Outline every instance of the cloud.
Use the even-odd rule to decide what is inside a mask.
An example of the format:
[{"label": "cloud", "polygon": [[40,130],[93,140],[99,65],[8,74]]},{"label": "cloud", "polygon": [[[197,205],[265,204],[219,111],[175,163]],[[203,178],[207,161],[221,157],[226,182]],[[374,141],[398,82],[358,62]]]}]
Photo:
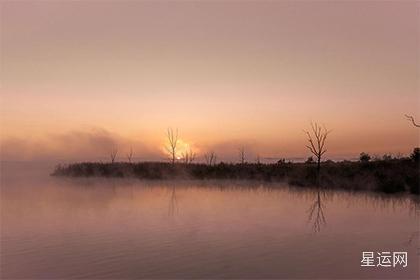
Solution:
[{"label": "cloud", "polygon": [[39,138],[25,138],[10,137],[2,140],[0,147],[0,156],[2,160],[44,160],[67,161],[84,160],[101,161],[105,161],[109,160],[109,156],[112,149],[118,149],[117,160],[126,160],[126,156],[130,149],[133,149],[134,155],[134,159],[141,160],[154,160],[162,157],[158,149],[154,149],[141,142],[126,138],[102,128],[94,128],[87,130],[77,130],[59,134],[49,134]]}]

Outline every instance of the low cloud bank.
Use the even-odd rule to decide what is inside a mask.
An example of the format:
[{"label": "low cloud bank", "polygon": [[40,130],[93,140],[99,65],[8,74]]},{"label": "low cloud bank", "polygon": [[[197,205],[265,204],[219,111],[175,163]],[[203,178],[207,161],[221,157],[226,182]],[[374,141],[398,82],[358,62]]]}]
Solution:
[{"label": "low cloud bank", "polygon": [[80,130],[57,134],[50,134],[40,138],[10,138],[2,139],[0,147],[0,158],[5,161],[45,160],[62,161],[84,161],[88,160],[93,161],[106,161],[110,159],[110,154],[113,149],[117,149],[118,151],[116,160],[125,160],[128,153],[133,149],[133,160],[156,160],[165,156],[160,153],[158,149],[153,149],[140,141],[126,138],[101,128],[95,128],[85,131]]}]

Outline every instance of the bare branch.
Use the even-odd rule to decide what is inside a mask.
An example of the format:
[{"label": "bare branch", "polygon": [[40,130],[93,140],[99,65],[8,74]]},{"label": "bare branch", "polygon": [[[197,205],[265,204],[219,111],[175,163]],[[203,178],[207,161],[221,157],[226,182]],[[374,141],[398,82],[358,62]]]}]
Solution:
[{"label": "bare branch", "polygon": [[309,138],[307,139],[309,144],[305,146],[316,158],[317,159],[318,169],[319,170],[322,157],[326,152],[327,151],[325,148],[326,140],[328,135],[331,131],[327,130],[325,126],[321,126],[317,123],[311,122],[310,127],[311,125],[311,132],[304,130],[304,132],[307,136]]},{"label": "bare branch", "polygon": [[169,155],[173,165],[174,163],[175,165],[177,147],[178,141],[178,130],[177,128],[175,134],[172,128],[168,128],[167,131],[167,137],[168,143],[165,147]]},{"label": "bare branch", "polygon": [[412,124],[416,127],[420,127],[420,124],[417,124],[415,121],[414,117],[409,115],[405,115],[406,119],[412,122]]},{"label": "bare branch", "polygon": [[241,164],[244,164],[245,162],[245,147],[240,147],[239,150],[239,155]]},{"label": "bare branch", "polygon": [[110,155],[111,159],[111,163],[115,163],[114,162],[118,152],[118,149],[115,147],[111,150]]},{"label": "bare branch", "polygon": [[204,156],[205,160],[207,165],[211,165],[215,164],[217,156],[216,155],[214,151],[211,151],[207,153]]},{"label": "bare branch", "polygon": [[128,162],[131,163],[132,161],[133,154],[133,150],[131,146],[129,153],[127,155]]},{"label": "bare branch", "polygon": [[184,162],[184,163],[189,164],[193,162],[195,160],[196,156],[196,155],[191,148],[189,150],[182,154],[182,155]]}]

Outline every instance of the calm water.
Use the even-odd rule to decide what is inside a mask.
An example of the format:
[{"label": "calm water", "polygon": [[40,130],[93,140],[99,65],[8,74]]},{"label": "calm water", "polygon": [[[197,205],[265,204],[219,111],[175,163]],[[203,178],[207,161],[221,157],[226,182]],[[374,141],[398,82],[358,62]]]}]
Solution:
[{"label": "calm water", "polygon": [[[51,165],[1,164],[1,278],[240,278],[419,278],[419,215],[414,196],[392,197],[361,193],[353,194],[342,192],[320,192],[289,188],[285,185],[250,182],[213,181],[199,182],[142,181],[131,179],[72,179],[48,177]],[[408,264],[407,268],[361,268],[360,263],[363,251],[408,251]]]}]

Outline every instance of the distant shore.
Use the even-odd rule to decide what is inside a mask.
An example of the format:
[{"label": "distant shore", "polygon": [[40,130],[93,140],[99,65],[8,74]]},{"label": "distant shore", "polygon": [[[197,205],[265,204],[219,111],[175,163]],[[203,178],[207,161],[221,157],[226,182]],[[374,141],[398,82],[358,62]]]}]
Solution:
[{"label": "distant shore", "polygon": [[343,189],[355,191],[362,190],[376,191],[388,193],[400,193],[404,192],[419,195],[420,173],[419,163],[409,158],[378,160],[366,162],[352,162],[348,161],[334,162],[330,161],[322,163],[319,175],[315,164],[311,163],[291,163],[281,162],[274,164],[252,163],[221,163],[210,165],[197,163],[183,164],[185,163],[149,162],[130,163],[126,162],[103,163],[97,162],[83,162],[57,166],[51,175],[56,176],[81,177],[135,177],[141,179],[197,179],[201,180],[212,179],[230,179],[249,180],[282,181],[294,186],[332,188]]}]

